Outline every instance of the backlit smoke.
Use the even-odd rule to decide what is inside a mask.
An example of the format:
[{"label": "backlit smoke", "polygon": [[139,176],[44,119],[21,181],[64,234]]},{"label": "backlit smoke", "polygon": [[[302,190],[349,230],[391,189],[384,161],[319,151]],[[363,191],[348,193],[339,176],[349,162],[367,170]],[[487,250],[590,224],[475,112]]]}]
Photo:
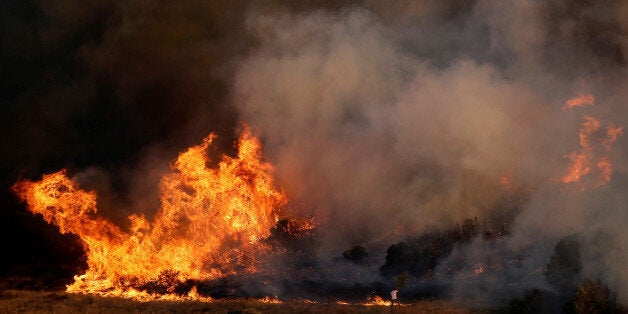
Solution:
[{"label": "backlit smoke", "polygon": [[[582,234],[585,239],[584,274],[602,278],[620,291],[620,299],[627,300],[628,276],[623,266],[628,254],[623,248],[626,238],[621,226],[628,221],[624,204],[626,159],[620,134],[626,115],[625,37],[620,36],[627,7],[618,3],[601,5],[562,1],[543,2],[515,1],[499,3],[484,1],[461,5],[446,1],[441,4],[412,2],[384,5],[374,2],[333,12],[319,11],[300,14],[251,12],[247,20],[248,30],[260,41],[254,52],[238,66],[235,84],[235,102],[243,118],[262,136],[268,158],[276,165],[277,180],[290,196],[329,209],[331,217],[325,229],[323,251],[365,242],[374,247],[470,217],[488,218],[501,210],[494,184],[505,174],[532,192],[529,200],[514,219],[512,235],[497,250],[511,250],[527,257],[513,278],[545,267],[556,240],[573,233]],[[458,249],[484,263],[496,251],[480,241]],[[522,283],[517,289],[546,286],[542,274]],[[508,285],[507,277],[491,275],[490,285],[498,290]],[[584,176],[594,171],[595,178]]]},{"label": "backlit smoke", "polygon": [[[628,4],[621,1],[514,0],[510,1],[323,1],[317,4],[288,1],[231,1],[223,3],[187,1],[165,4],[150,0],[119,3],[93,1],[87,6],[69,0],[16,9],[38,17],[34,35],[18,22],[15,31],[42,51],[18,59],[6,72],[16,83],[6,88],[8,108],[6,147],[15,147],[2,164],[10,175],[5,185],[12,186],[21,176],[34,177],[66,168],[85,190],[97,189],[99,212],[125,231],[132,228],[126,218],[133,213],[151,220],[160,207],[159,182],[176,156],[211,132],[218,133],[217,142],[204,149],[215,162],[236,154],[232,142],[243,121],[261,141],[264,159],[274,166],[274,182],[288,198],[285,210],[317,222],[310,246],[267,244],[282,247],[282,252],[257,257],[264,268],[283,271],[245,279],[239,289],[251,295],[324,295],[339,283],[349,287],[379,283],[388,290],[392,279],[381,272],[390,244],[467,221],[473,237],[450,246],[451,253],[437,260],[429,276],[410,279],[409,290],[419,294],[434,288],[455,299],[503,303],[529,288],[553,289],[543,274],[557,241],[573,234],[579,240],[582,277],[599,278],[619,292],[620,302],[628,303],[627,199],[628,147],[622,128],[628,124],[626,52],[628,48]],[[295,228],[288,220],[269,231],[270,219],[258,233],[281,243],[280,230]],[[29,43],[3,48],[7,55],[20,55],[29,50]],[[50,57],[43,72],[27,66],[42,56]],[[360,255],[359,262],[348,262],[342,253],[353,246]],[[483,236],[477,233],[481,223],[492,232]]]}]

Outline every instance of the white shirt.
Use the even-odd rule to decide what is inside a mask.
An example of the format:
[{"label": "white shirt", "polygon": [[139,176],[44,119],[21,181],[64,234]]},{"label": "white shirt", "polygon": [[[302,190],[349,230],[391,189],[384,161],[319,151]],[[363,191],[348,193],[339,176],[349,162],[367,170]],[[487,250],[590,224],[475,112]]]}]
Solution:
[{"label": "white shirt", "polygon": [[394,289],[396,290],[391,291],[391,298],[392,300],[396,300],[397,298],[397,294],[398,290]]}]

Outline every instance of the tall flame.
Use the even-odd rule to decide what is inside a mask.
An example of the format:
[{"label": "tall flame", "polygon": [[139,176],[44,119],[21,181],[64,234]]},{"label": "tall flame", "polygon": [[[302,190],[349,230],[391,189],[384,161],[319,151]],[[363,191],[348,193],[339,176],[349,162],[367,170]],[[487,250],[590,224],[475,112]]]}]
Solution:
[{"label": "tall flame", "polygon": [[277,220],[277,209],[287,201],[285,195],[273,187],[272,165],[261,161],[261,144],[246,127],[238,142],[238,155],[234,158],[224,156],[215,170],[205,166],[209,161],[206,151],[215,137],[212,133],[199,145],[182,152],[171,165],[172,172],[161,179],[161,207],[151,223],[142,215],[130,215],[131,228],[127,233],[111,222],[97,215],[96,193],[81,190],[78,183],[67,177],[65,170],[43,176],[42,180],[37,182],[23,180],[16,183],[12,189],[27,204],[30,211],[42,215],[47,222],[57,225],[62,233],[74,233],[82,238],[87,254],[88,269],[85,274],[75,277],[75,282],[66,289],[70,292],[109,293],[116,291],[120,294],[136,292],[133,288],[151,282],[167,280],[210,279],[238,272],[255,272],[255,256],[264,248],[258,241],[269,236],[270,230]]},{"label": "tall flame", "polygon": [[[617,127],[611,123],[606,127],[606,131],[600,136],[601,120],[590,116],[584,115],[584,120],[579,132],[580,146],[580,150],[572,152],[567,156],[571,162],[561,179],[562,183],[573,183],[580,182],[582,178],[592,172],[597,174],[598,180],[593,184],[596,186],[603,186],[611,180],[612,168],[612,163],[608,154],[610,153],[611,147],[622,133],[622,127]],[[568,108],[570,109],[575,107],[594,104],[594,99],[593,95],[581,95],[568,101],[563,109]],[[599,136],[596,143],[594,136]]]},{"label": "tall flame", "polygon": [[578,182],[581,178],[583,176],[589,173],[591,169],[590,164],[593,157],[593,152],[591,144],[591,136],[599,129],[600,125],[599,119],[587,116],[585,116],[584,121],[579,133],[581,150],[577,152],[572,152],[569,156],[571,163],[562,179],[564,183]]}]

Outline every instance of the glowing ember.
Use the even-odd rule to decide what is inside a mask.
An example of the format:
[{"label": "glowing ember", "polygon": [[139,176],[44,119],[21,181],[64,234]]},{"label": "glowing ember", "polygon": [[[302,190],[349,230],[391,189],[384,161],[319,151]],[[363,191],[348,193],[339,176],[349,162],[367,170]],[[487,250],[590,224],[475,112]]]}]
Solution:
[{"label": "glowing ember", "polygon": [[606,136],[603,140],[602,143],[607,150],[610,150],[612,143],[613,145],[616,141],[618,136],[622,135],[623,131],[623,127],[616,127],[612,124],[611,124],[607,127]]},{"label": "glowing ember", "polygon": [[172,165],[172,172],[161,179],[161,207],[151,223],[142,214],[128,217],[131,223],[130,231],[126,232],[104,218],[97,216],[96,193],[81,190],[77,183],[66,176],[65,170],[44,176],[40,182],[20,181],[14,185],[13,190],[27,204],[30,211],[42,215],[47,222],[57,225],[62,233],[75,233],[82,239],[87,253],[87,273],[75,277],[75,282],[67,287],[68,292],[96,293],[142,299],[155,297],[136,288],[148,285],[163,287],[164,293],[176,298],[200,298],[194,288],[184,297],[173,295],[175,284],[190,279],[206,280],[238,272],[255,272],[257,254],[266,248],[258,241],[269,236],[271,227],[277,222],[277,209],[286,202],[285,195],[273,187],[272,166],[261,161],[261,145],[246,127],[238,142],[238,154],[236,158],[224,156],[217,169],[207,169],[208,158],[206,152],[215,136],[207,136],[201,145],[195,146],[180,154]]},{"label": "glowing ember", "polygon": [[262,303],[277,304],[281,304],[282,302],[282,301],[275,297],[276,298],[272,298],[268,296],[265,297],[257,300]]},{"label": "glowing ember", "polygon": [[575,107],[577,107],[589,105],[593,105],[595,101],[595,100],[594,96],[590,94],[586,95],[580,94],[578,97],[567,100],[563,108],[564,109],[571,109]]},{"label": "glowing ember", "polygon": [[501,185],[506,187],[510,185],[510,176],[506,175],[503,175],[500,179],[500,183]]},{"label": "glowing ember", "polygon": [[479,265],[478,268],[477,267],[474,271],[474,273],[477,275],[482,274],[484,271],[484,267],[483,265]]}]

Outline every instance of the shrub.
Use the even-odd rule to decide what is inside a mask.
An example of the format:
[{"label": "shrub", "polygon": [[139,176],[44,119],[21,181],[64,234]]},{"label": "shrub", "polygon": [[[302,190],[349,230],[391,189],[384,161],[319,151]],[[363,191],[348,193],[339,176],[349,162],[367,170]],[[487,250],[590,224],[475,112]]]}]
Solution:
[{"label": "shrub", "polygon": [[577,283],[580,278],[581,265],[580,258],[580,247],[575,235],[571,235],[560,240],[554,247],[554,252],[547,265],[546,278],[549,284],[554,287],[557,291],[560,291],[568,295],[572,294],[576,287]]},{"label": "shrub", "polygon": [[366,251],[365,247],[361,245],[355,245],[350,248],[350,249],[343,252],[343,256],[345,259],[355,263],[360,263],[368,254]]},{"label": "shrub", "polygon": [[567,312],[588,314],[599,313],[620,313],[620,308],[617,302],[617,293],[609,289],[607,285],[603,284],[600,280],[592,280],[587,278],[583,280],[574,295],[573,299],[567,307]]},{"label": "shrub", "polygon": [[444,231],[438,230],[434,230],[392,245],[387,249],[386,260],[385,264],[380,269],[382,276],[396,276],[406,271],[416,277],[421,277],[433,270],[439,260],[447,257],[452,251],[455,244],[469,242],[474,238],[483,232],[477,218],[473,219],[466,219],[463,223],[452,226]]}]

